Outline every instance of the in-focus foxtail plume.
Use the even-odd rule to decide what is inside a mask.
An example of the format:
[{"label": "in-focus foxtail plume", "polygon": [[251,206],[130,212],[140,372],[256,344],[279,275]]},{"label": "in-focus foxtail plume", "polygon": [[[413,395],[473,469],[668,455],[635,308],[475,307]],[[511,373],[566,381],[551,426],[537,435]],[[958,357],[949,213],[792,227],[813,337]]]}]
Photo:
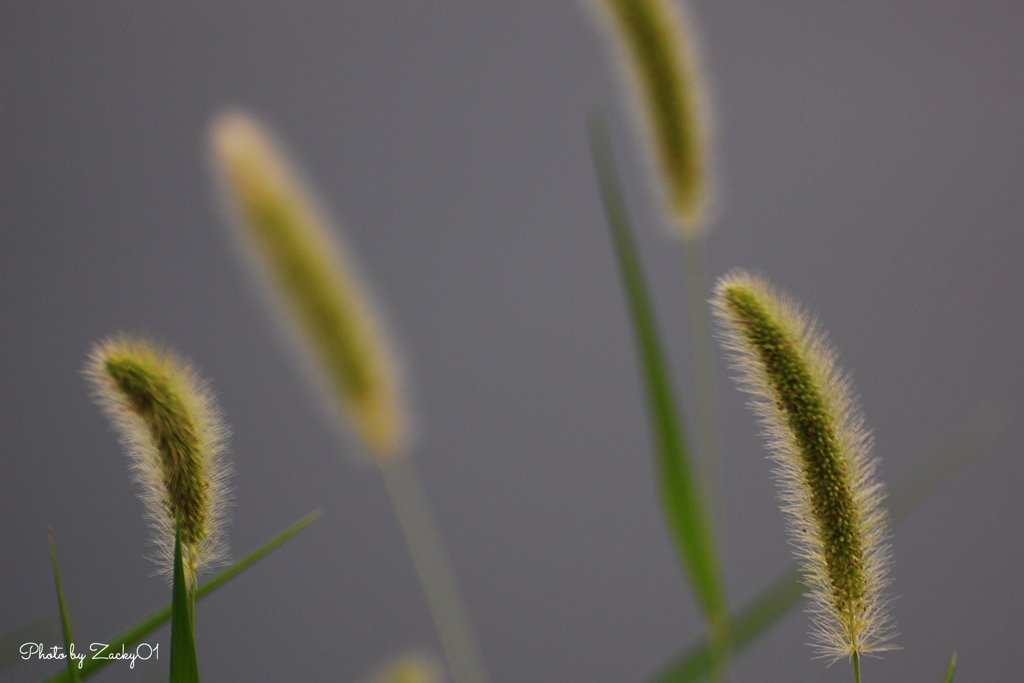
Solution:
[{"label": "in-focus foxtail plume", "polygon": [[776,468],[782,502],[797,552],[809,584],[812,603],[814,644],[824,657],[852,657],[857,670],[861,654],[890,649],[891,626],[884,595],[889,561],[882,487],[875,479],[876,460],[871,454],[871,441],[847,376],[836,367],[836,354],[824,335],[798,305],[765,282],[742,271],[733,271],[718,281],[712,303],[721,326],[723,343],[731,353],[742,389],[753,395],[753,406],[763,425]]},{"label": "in-focus foxtail plume", "polygon": [[194,587],[197,573],[224,560],[226,548],[222,532],[226,518],[228,493],[226,483],[231,470],[224,456],[228,432],[207,386],[188,361],[148,340],[121,335],[109,338],[94,345],[84,372],[94,387],[94,396],[110,419],[131,459],[131,467],[154,532],[155,559],[161,566],[161,572],[170,577],[173,569],[176,526],[180,531],[184,569],[187,581]]},{"label": "in-focus foxtail plume", "polygon": [[632,89],[638,102],[637,112],[647,130],[652,150],[663,179],[672,218],[685,241],[701,237],[708,200],[708,127],[702,98],[695,43],[690,27],[671,0],[588,0],[606,19],[611,28],[609,32],[625,53],[628,66],[624,71],[631,76]]},{"label": "in-focus foxtail plume", "polygon": [[282,303],[288,319],[323,372],[314,374],[326,377],[330,392],[367,449],[381,462],[405,452],[408,428],[395,362],[378,317],[360,280],[335,236],[330,235],[322,217],[278,145],[258,122],[239,112],[220,116],[211,127],[211,149],[228,203],[236,216],[243,242],[254,254],[261,274],[272,280],[271,295]]}]

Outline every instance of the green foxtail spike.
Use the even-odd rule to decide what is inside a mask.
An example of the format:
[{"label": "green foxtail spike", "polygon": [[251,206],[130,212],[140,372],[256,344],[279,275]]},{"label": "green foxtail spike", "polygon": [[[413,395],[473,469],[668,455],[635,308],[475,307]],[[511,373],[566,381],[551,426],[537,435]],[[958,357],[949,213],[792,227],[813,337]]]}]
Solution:
[{"label": "green foxtail spike", "polygon": [[211,148],[226,200],[236,218],[243,245],[254,257],[259,275],[269,277],[268,289],[280,304],[290,325],[316,363],[332,397],[364,445],[380,463],[405,453],[409,430],[394,357],[380,321],[380,317],[336,234],[329,233],[326,222],[278,144],[255,120],[241,113],[228,113],[217,119],[211,129]]},{"label": "green foxtail spike", "polygon": [[718,280],[712,305],[721,325],[723,343],[732,355],[742,388],[753,396],[753,406],[765,428],[777,472],[783,508],[788,514],[790,531],[810,587],[814,628],[811,636],[821,656],[836,658],[852,657],[856,669],[861,654],[890,649],[891,630],[884,597],[890,553],[885,541],[887,531],[882,488],[875,478],[876,461],[871,454],[871,442],[847,376],[836,367],[836,353],[810,318],[791,300],[763,281],[742,271],[735,271]]},{"label": "green foxtail spike", "polygon": [[169,578],[173,572],[175,533],[180,528],[185,575],[190,586],[195,586],[197,571],[222,562],[226,551],[222,531],[226,513],[227,493],[226,480],[231,472],[223,454],[228,433],[208,388],[187,361],[152,342],[122,335],[95,344],[86,367],[86,375],[93,384],[95,397],[112,422],[131,458],[131,467],[154,532],[155,559]]},{"label": "green foxtail spike", "polygon": [[591,0],[599,13],[605,16],[615,42],[622,46],[629,66],[623,70],[630,74],[639,105],[636,109],[647,129],[669,201],[672,217],[685,240],[701,237],[702,219],[706,210],[708,165],[706,155],[708,140],[692,32],[687,23],[669,0]]}]

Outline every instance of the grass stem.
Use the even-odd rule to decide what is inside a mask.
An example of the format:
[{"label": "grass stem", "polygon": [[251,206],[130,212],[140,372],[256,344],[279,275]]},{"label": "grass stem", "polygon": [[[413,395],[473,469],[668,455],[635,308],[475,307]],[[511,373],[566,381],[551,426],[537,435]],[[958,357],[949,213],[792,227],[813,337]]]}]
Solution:
[{"label": "grass stem", "polygon": [[199,683],[200,679],[196,649],[195,634],[195,593],[186,576],[181,538],[181,526],[177,525],[175,533],[171,631],[170,683]]},{"label": "grass stem", "polygon": [[470,619],[444,546],[440,531],[412,462],[408,458],[400,457],[380,464],[382,475],[435,624],[440,642],[454,683],[487,683],[488,679],[481,654],[474,635]]},{"label": "grass stem", "polygon": [[720,535],[717,523],[720,516],[720,462],[719,429],[715,365],[715,349],[710,312],[707,301],[710,296],[708,274],[703,236],[699,235],[692,239],[682,241],[691,369],[692,375],[696,442],[699,466],[709,513],[709,521]]}]

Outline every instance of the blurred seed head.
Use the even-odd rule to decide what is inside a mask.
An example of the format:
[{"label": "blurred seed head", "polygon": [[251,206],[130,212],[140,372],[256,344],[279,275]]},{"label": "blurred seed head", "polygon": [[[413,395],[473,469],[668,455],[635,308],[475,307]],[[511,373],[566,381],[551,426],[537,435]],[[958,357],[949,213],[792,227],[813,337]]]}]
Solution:
[{"label": "blurred seed head", "polygon": [[378,314],[337,236],[330,234],[310,195],[269,133],[251,117],[235,112],[220,116],[211,126],[211,150],[224,193],[247,250],[254,255],[255,271],[285,312],[282,317],[314,361],[315,375],[325,381],[333,401],[371,454],[381,463],[404,453],[409,431],[395,359]]},{"label": "blurred seed head", "polygon": [[696,239],[702,235],[708,200],[708,159],[709,137],[693,32],[679,9],[669,0],[589,0],[611,29],[607,32],[623,57],[624,69],[636,105],[634,109],[643,124],[665,188],[671,216],[684,240]]},{"label": "blurred seed head", "polygon": [[391,662],[378,671],[371,679],[372,683],[441,683],[440,668],[433,658],[418,654],[407,654]]}]

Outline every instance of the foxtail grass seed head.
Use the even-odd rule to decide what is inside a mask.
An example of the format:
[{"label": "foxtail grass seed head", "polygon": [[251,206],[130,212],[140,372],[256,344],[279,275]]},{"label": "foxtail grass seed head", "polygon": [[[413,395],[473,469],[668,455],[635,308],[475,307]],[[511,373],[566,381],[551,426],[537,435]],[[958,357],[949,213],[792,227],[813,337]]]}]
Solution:
[{"label": "foxtail grass seed head", "polygon": [[188,361],[150,341],[121,335],[98,342],[92,350],[84,371],[94,389],[94,396],[111,421],[131,459],[131,468],[154,531],[155,559],[169,578],[173,570],[175,527],[180,529],[186,579],[194,586],[197,572],[223,561],[226,551],[222,530],[226,513],[228,493],[226,485],[230,470],[224,455],[228,433],[208,388]]},{"label": "foxtail grass seed head", "polygon": [[590,0],[607,19],[614,41],[622,46],[628,66],[622,72],[629,74],[637,105],[636,110],[646,127],[665,187],[673,218],[683,239],[695,239],[702,235],[702,220],[706,211],[708,165],[706,155],[708,136],[701,96],[695,44],[690,27],[671,0]]},{"label": "foxtail grass seed head", "polygon": [[753,396],[752,404],[763,425],[776,470],[783,510],[788,513],[789,529],[810,588],[814,644],[820,655],[834,659],[890,649],[891,628],[884,595],[889,560],[882,486],[875,481],[876,460],[871,454],[871,442],[848,377],[836,365],[837,354],[813,321],[793,300],[773,289],[769,284],[742,271],[734,271],[717,281],[712,306],[721,327],[723,344],[731,354],[742,389]]},{"label": "foxtail grass seed head", "polygon": [[380,463],[404,453],[408,429],[394,357],[366,291],[336,237],[331,236],[319,212],[278,145],[258,122],[241,113],[230,113],[217,118],[211,129],[211,149],[228,204],[237,218],[244,246],[254,255],[258,273],[268,279],[273,298],[281,303],[290,327],[295,330],[327,380],[328,390],[365,446]]},{"label": "foxtail grass seed head", "polygon": [[439,666],[432,658],[417,654],[410,654],[398,658],[384,667],[371,678],[371,683],[438,683],[441,679]]}]

